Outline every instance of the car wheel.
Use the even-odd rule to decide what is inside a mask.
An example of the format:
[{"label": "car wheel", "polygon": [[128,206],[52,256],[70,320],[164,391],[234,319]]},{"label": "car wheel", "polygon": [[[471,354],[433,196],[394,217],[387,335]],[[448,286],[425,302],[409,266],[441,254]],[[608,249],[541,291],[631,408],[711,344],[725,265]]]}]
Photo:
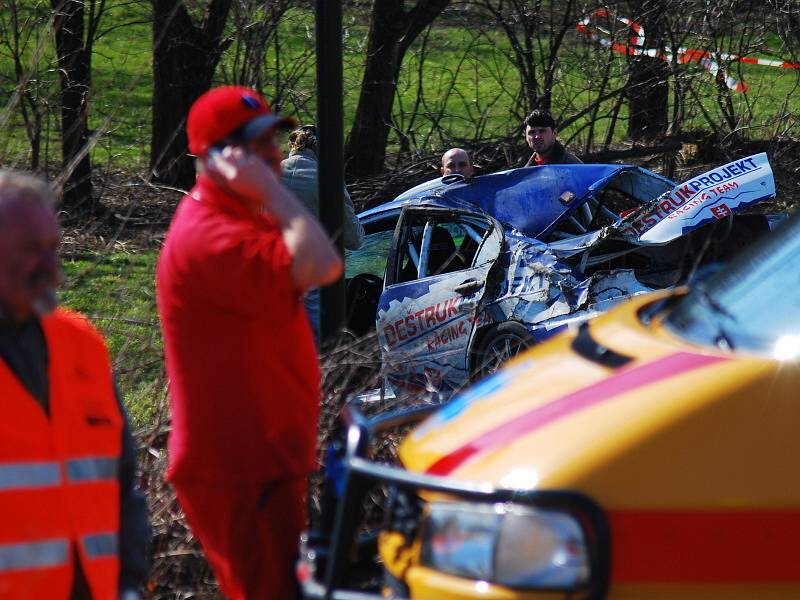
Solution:
[{"label": "car wheel", "polygon": [[497,371],[504,363],[529,347],[533,345],[534,341],[527,329],[521,323],[509,321],[500,324],[487,333],[480,342],[474,354],[473,371],[473,379],[480,379]]}]

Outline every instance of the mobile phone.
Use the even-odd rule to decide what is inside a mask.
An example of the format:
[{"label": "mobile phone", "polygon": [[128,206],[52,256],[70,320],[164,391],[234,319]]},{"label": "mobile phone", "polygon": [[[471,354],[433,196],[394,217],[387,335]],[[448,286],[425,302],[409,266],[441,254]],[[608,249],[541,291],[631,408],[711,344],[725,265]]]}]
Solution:
[{"label": "mobile phone", "polygon": [[207,154],[209,158],[212,158],[221,154],[224,147],[224,145],[220,144],[216,144],[212,146],[209,149]]}]

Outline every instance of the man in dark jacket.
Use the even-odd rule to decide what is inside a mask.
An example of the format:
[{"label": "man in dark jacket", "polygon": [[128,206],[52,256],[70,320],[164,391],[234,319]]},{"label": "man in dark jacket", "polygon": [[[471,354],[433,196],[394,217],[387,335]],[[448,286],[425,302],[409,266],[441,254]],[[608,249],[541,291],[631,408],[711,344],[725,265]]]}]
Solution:
[{"label": "man in dark jacket", "polygon": [[536,109],[527,116],[523,122],[526,140],[533,153],[525,165],[527,167],[548,164],[579,164],[583,162],[567,150],[557,139],[557,127],[554,119],[547,111]]}]

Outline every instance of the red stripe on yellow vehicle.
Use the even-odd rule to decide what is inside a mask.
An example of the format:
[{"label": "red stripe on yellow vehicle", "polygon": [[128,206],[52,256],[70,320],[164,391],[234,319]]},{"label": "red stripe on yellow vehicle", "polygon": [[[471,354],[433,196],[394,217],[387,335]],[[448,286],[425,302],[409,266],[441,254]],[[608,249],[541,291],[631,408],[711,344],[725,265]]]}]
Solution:
[{"label": "red stripe on yellow vehicle", "polygon": [[800,582],[800,569],[797,562],[797,542],[800,538],[800,512],[789,510],[722,510],[718,509],[704,511],[610,511],[608,515],[611,527],[613,552],[612,580],[616,583],[659,582],[671,583],[688,582]]},{"label": "red stripe on yellow vehicle", "polygon": [[446,475],[482,453],[490,451],[522,435],[529,434],[546,425],[626,393],[726,360],[724,357],[683,352],[678,352],[630,368],[622,369],[616,374],[541,405],[476,437],[435,461],[426,471],[431,474]]}]

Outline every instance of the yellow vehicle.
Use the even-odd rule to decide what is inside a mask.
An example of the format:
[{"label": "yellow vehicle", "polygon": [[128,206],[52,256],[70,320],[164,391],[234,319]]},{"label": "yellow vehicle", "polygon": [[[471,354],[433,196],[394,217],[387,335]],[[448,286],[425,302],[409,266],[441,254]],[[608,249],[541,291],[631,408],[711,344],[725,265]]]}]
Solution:
[{"label": "yellow vehicle", "polygon": [[[416,598],[533,599],[531,598],[800,599],[800,431],[800,218],[792,218],[717,274],[686,290],[638,297],[587,324],[524,353],[505,368],[437,410],[406,437],[399,450],[400,469],[368,460],[368,443],[375,433],[415,419],[432,410],[421,406],[404,419],[398,414],[366,418],[354,407],[345,414],[347,430],[330,475],[337,501],[326,526],[305,540],[299,573],[308,597],[373,598],[359,570],[370,563],[357,559],[376,547],[384,573],[383,594]],[[376,484],[388,489],[385,520],[378,537],[358,533],[358,505]]]}]

